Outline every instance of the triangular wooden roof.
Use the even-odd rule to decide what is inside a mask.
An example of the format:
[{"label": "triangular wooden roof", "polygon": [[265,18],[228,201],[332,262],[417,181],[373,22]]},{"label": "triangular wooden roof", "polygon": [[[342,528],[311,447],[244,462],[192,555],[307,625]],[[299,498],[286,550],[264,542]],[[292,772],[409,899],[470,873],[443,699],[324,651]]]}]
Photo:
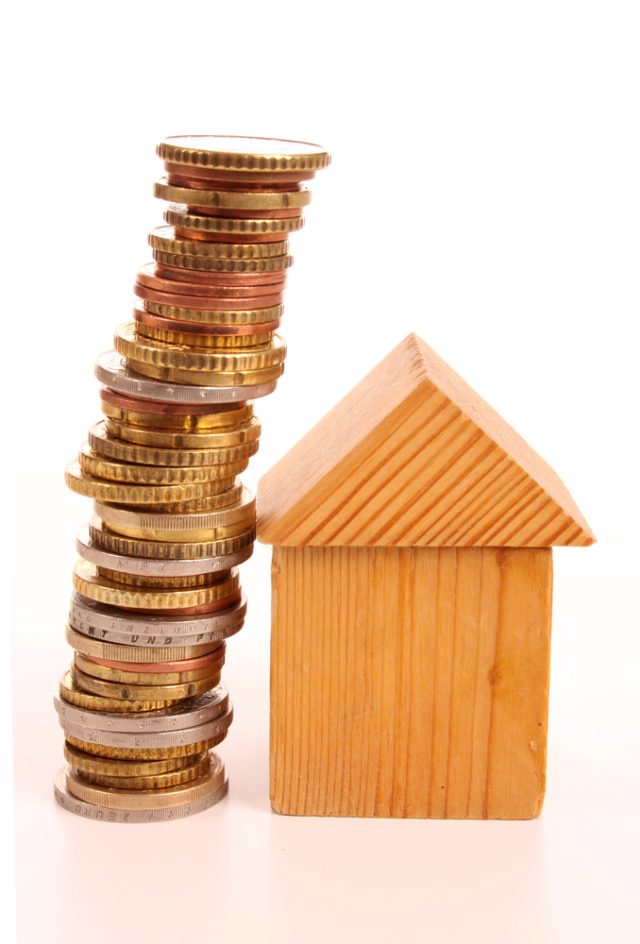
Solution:
[{"label": "triangular wooden roof", "polygon": [[261,479],[258,491],[258,538],[265,543],[294,546],[518,546],[591,545],[596,538],[561,480],[506,422],[416,335],[411,333]]}]

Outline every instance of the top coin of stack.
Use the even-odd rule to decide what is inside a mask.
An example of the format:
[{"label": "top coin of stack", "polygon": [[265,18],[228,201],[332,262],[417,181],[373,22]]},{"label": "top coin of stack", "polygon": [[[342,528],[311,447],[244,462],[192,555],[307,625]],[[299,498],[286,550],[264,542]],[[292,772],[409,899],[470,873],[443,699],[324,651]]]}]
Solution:
[{"label": "top coin of stack", "polygon": [[165,212],[166,224],[149,234],[155,262],[140,270],[134,291],[140,300],[130,321],[116,329],[114,351],[101,355],[96,366],[103,420],[93,426],[76,460],[67,467],[66,482],[73,491],[94,498],[94,516],[79,536],[67,637],[75,652],[71,670],[62,677],[56,706],[65,735],[68,767],[58,778],[55,793],[62,805],[82,815],[126,821],[184,815],[217,802],[227,789],[223,763],[208,751],[225,737],[232,715],[225,690],[219,686],[227,639],[242,627],[246,606],[236,567],[250,556],[255,536],[255,501],[237,478],[257,450],[261,428],[249,401],[272,391],[284,368],[285,346],[278,334],[289,254],[288,234],[302,227],[302,209],[310,200],[305,184],[330,158],[318,145],[268,139],[208,137],[168,138],[157,147],[168,176],[155,185],[156,196],[175,201]]}]

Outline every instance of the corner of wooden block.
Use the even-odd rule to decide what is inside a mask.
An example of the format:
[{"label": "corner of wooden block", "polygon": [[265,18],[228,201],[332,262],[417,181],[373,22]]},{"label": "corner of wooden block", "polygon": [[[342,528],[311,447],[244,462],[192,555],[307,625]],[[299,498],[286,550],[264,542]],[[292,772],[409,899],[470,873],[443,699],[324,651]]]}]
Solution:
[{"label": "corner of wooden block", "polygon": [[273,812],[279,815],[289,816],[293,815],[291,810],[287,809],[280,798],[272,796],[270,799],[271,808]]}]

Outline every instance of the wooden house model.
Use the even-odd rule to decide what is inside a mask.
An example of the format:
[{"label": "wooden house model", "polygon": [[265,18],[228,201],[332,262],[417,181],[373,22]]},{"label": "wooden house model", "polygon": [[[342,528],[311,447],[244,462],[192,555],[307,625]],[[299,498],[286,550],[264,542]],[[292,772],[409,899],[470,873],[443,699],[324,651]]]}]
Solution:
[{"label": "wooden house model", "polygon": [[541,812],[545,785],[552,589],[552,545],[592,545],[594,536],[563,483],[545,462],[419,338],[410,334],[261,479],[258,494],[258,537],[273,546],[272,606],[270,787],[273,810],[289,814],[398,817],[529,818]]}]

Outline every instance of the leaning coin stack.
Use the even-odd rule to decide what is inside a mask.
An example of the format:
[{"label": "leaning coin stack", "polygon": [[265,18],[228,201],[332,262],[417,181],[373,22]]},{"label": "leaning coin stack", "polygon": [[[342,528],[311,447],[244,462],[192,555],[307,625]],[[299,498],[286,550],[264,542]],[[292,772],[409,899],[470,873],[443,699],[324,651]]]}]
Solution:
[{"label": "leaning coin stack", "polygon": [[223,740],[233,717],[228,695],[220,681],[227,639],[242,627],[246,610],[237,567],[251,555],[255,536],[255,499],[237,478],[257,450],[260,430],[251,401],[273,391],[284,366],[285,346],[278,334],[288,265],[288,234],[302,228],[302,210],[311,196],[304,185],[330,158],[317,144],[279,140],[210,136],[167,138],[157,147],[168,175],[155,185],[155,195],[171,202],[165,213],[166,224],[150,233],[154,262],[138,272],[133,320],[116,329],[114,350],[100,356],[96,366],[103,419],[93,426],[76,460],[67,467],[66,481],[71,490],[94,499],[94,515],[78,536],[67,640],[75,652],[70,670],[63,675],[55,705],[65,736],[65,764],[55,779],[55,796],[64,808],[90,818],[124,822],[168,820],[209,808],[227,793],[224,762],[211,749]]}]

